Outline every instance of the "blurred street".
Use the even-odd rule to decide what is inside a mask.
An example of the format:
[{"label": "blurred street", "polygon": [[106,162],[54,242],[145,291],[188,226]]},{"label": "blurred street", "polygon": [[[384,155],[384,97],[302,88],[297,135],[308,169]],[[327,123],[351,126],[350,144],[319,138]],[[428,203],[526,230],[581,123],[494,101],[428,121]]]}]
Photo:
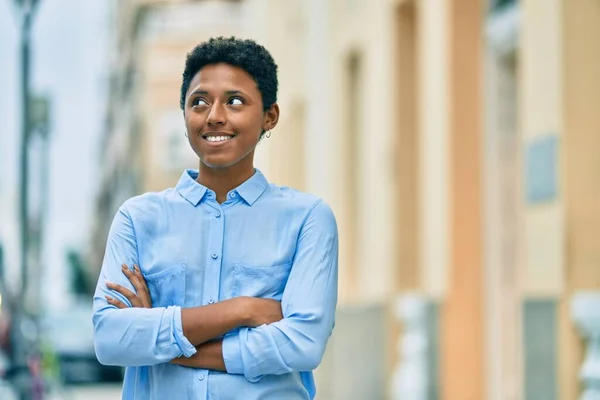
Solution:
[{"label": "blurred street", "polygon": [[54,394],[49,400],[116,400],[121,399],[121,384],[99,384],[95,385],[76,386],[66,389],[66,392]]}]

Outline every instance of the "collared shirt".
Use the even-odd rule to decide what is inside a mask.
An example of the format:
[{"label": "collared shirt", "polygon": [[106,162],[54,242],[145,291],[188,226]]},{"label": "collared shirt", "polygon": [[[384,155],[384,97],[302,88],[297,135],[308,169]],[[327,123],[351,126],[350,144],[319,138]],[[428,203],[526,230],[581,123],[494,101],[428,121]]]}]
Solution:
[{"label": "collared shirt", "polygon": [[[317,197],[269,183],[258,169],[251,178],[227,194],[227,200],[219,205],[213,191],[196,182],[198,171],[188,170],[183,173],[176,187],[157,193],[149,193],[127,200],[119,209],[110,228],[105,255],[94,299],[95,348],[98,359],[103,364],[126,366],[123,393],[124,400],[173,399],[249,400],[312,399],[316,395],[312,372],[320,362],[333,327],[337,299],[338,241],[336,222],[330,207]],[[228,373],[178,366],[168,362],[174,358],[193,355],[196,350],[182,333],[181,308],[202,306],[238,296],[269,298],[281,301],[284,318],[278,322],[253,328],[243,327],[225,335],[223,339],[223,356]],[[119,309],[107,303],[105,295],[114,297],[131,306],[127,299],[106,287],[106,281],[134,289],[121,270],[122,263],[138,265],[146,279],[154,308],[133,308]]]}]

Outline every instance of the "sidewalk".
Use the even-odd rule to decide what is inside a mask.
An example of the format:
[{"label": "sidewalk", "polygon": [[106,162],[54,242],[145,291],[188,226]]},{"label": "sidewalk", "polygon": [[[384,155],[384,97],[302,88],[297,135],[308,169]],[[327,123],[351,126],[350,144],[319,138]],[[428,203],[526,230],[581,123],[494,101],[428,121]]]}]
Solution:
[{"label": "sidewalk", "polygon": [[76,386],[64,388],[59,392],[57,392],[48,397],[48,400],[121,400],[121,385],[96,384],[92,385]]}]

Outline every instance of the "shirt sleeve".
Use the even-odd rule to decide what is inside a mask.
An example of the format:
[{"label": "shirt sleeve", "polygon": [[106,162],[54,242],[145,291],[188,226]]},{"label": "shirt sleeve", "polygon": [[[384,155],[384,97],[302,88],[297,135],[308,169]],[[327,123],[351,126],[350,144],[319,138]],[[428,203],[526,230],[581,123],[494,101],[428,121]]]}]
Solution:
[{"label": "shirt sleeve", "polygon": [[[131,308],[130,302],[123,296],[107,288],[106,282],[119,284],[135,292],[134,288],[121,270],[121,265],[125,263],[130,266],[139,262],[134,226],[124,204],[116,214],[109,232],[105,254],[93,301],[93,309],[94,339],[96,355],[100,363],[107,365],[132,366],[152,365],[167,362],[182,355],[189,357],[195,353],[196,349],[183,335],[180,306],[150,308]],[[120,309],[108,303],[105,297],[107,295],[127,304],[130,308]]]},{"label": "shirt sleeve", "polygon": [[310,211],[300,232],[291,272],[282,297],[282,308],[284,319],[275,323],[254,328],[242,328],[236,333],[226,336],[223,341],[223,357],[228,374],[244,374],[246,379],[252,382],[258,381],[263,375],[272,374],[278,375],[298,371],[312,371],[320,364],[328,340],[333,330],[337,297],[338,257],[338,238],[336,222],[332,210],[320,200]]}]

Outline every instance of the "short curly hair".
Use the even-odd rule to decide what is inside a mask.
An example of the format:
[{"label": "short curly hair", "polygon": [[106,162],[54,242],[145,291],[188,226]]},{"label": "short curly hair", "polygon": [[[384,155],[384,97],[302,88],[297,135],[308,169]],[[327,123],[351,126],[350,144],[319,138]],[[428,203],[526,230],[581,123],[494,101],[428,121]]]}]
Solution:
[{"label": "short curly hair", "polygon": [[219,63],[225,63],[243,69],[254,79],[261,94],[264,111],[268,110],[277,100],[278,81],[277,76],[277,66],[268,50],[254,41],[247,39],[239,39],[233,36],[227,38],[220,36],[209,40],[198,45],[187,55],[182,81],[180,99],[180,109],[185,110],[185,99],[191,80],[204,66]]}]

